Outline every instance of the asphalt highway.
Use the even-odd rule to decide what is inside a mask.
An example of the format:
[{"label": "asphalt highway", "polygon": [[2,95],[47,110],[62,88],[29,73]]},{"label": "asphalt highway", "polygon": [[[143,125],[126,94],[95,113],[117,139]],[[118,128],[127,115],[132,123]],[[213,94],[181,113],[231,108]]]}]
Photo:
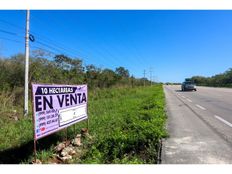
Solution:
[{"label": "asphalt highway", "polygon": [[163,141],[162,156],[162,163],[165,164],[232,164],[232,89],[226,88],[197,87],[197,91],[188,91],[182,92],[180,85],[165,85],[164,90],[166,99],[166,103],[168,119],[167,127],[170,137]]}]

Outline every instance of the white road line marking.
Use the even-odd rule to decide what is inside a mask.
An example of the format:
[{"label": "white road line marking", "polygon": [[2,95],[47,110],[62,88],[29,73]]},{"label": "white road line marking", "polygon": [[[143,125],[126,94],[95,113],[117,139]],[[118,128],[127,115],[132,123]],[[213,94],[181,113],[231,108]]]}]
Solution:
[{"label": "white road line marking", "polygon": [[207,109],[202,106],[197,104],[196,105],[197,107],[203,110],[205,110]]},{"label": "white road line marking", "polygon": [[181,96],[183,98],[187,98],[185,96]]},{"label": "white road line marking", "polygon": [[191,102],[193,101],[187,98],[187,101]]},{"label": "white road line marking", "polygon": [[232,127],[232,124],[229,122],[220,117],[221,116],[214,115],[215,119],[216,118],[227,125],[231,127]]}]

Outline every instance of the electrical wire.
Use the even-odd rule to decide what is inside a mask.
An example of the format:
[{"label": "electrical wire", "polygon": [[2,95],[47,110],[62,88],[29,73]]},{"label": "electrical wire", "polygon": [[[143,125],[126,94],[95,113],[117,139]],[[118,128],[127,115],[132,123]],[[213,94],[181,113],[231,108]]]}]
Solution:
[{"label": "electrical wire", "polygon": [[0,19],[0,22],[3,23],[8,24],[6,25],[12,26],[21,30],[25,31],[25,27],[19,26],[15,24],[9,22],[2,19]]},{"label": "electrical wire", "polygon": [[[36,40],[34,44],[33,42],[33,47],[37,47],[37,48],[45,50],[48,52],[48,49],[45,49],[40,47],[34,46],[37,44],[44,46],[47,48],[49,48],[51,53],[55,54],[55,52],[52,52],[55,51],[61,53],[67,53],[68,51],[68,54],[73,53],[71,54],[76,56],[76,54],[75,52],[77,52],[78,51],[72,48],[65,48],[64,45],[59,44],[53,40],[44,36],[41,40],[41,34],[35,33],[35,32],[31,30],[33,32],[29,32],[32,33],[36,38]],[[102,49],[105,51],[102,52],[98,50],[100,49],[96,49],[96,53],[100,55],[99,58],[102,59],[104,61],[110,62],[112,64],[118,64],[121,60],[116,57],[107,49]],[[21,30],[25,30],[25,28],[21,27],[18,26],[9,22],[3,21],[5,20],[0,19],[0,22],[2,22],[20,29]],[[3,30],[0,29],[0,33],[1,32],[11,35],[20,36],[16,33],[15,33]],[[15,41],[19,43],[19,42],[15,40],[7,39],[4,40]],[[106,56],[105,53],[109,55],[110,56]],[[38,36],[39,38],[40,41],[39,42],[38,40]],[[42,39],[43,41],[42,43],[41,41]],[[89,56],[84,56],[87,57]],[[104,59],[101,58],[106,58]],[[90,45],[89,43],[88,45]],[[52,49],[53,51],[51,51]],[[80,52],[79,50],[78,52]],[[103,53],[104,52],[104,55]],[[112,63],[113,62],[115,63]]]},{"label": "electrical wire", "polygon": [[0,29],[0,32],[5,33],[11,35],[18,35],[15,33],[4,30]]},{"label": "electrical wire", "polygon": [[[38,41],[38,38],[34,40],[36,41],[31,44],[33,45],[37,45],[38,44],[46,47],[47,48],[48,48],[54,51],[58,52],[58,54],[62,54],[71,55],[74,57],[75,57],[74,54],[70,54],[70,52],[66,51],[64,48],[56,46],[53,44],[49,44],[48,42],[44,42]],[[41,40],[40,38],[39,40]]]},{"label": "electrical wire", "polygon": [[[102,54],[99,50],[95,50],[98,55],[100,55],[99,58],[105,62],[105,61],[109,62],[110,60],[111,64],[113,64],[112,61],[112,59],[109,60],[109,57],[113,57],[114,59],[113,58],[114,63],[118,64],[117,63],[119,62],[115,61],[115,57],[110,54],[110,56],[106,56]],[[40,19],[36,17],[34,15],[34,20],[36,18],[36,20],[42,24]],[[90,44],[88,42],[88,46],[92,51],[93,49],[93,47],[90,48]],[[109,53],[109,51],[104,50],[104,53],[107,53],[105,52]],[[57,26],[62,26],[58,23],[56,23]],[[54,24],[54,21],[53,20],[49,20],[52,21]],[[78,51],[74,49],[73,49],[71,50]],[[103,56],[105,59],[102,59]],[[64,26],[63,24],[62,27]],[[86,57],[88,57],[87,55]]]},{"label": "electrical wire", "polygon": [[[58,54],[50,50],[43,48],[35,46],[31,46],[31,48],[33,48],[44,51],[53,55],[54,56]],[[30,51],[34,51],[36,50],[32,50]]]},{"label": "electrical wire", "polygon": [[17,43],[21,43],[20,44],[24,42],[16,40],[3,37],[0,37],[0,39],[10,41]]},{"label": "electrical wire", "polygon": [[[89,42],[87,43],[90,50],[94,50],[94,52],[98,54],[100,59],[104,61],[102,62],[106,62],[112,64],[116,67],[115,65],[119,64],[123,64],[123,62],[121,62],[121,60],[114,56],[109,50],[105,48],[106,49],[100,49],[101,50],[105,50],[103,51],[99,51],[99,49],[96,49],[93,47],[91,47],[91,43]],[[40,19],[34,16],[34,20],[35,19],[43,25]],[[61,26],[60,23],[56,23],[57,26],[59,26],[59,28],[66,26],[64,25]],[[54,20],[49,20],[52,21],[54,24]],[[107,56],[105,55],[108,54]],[[87,55],[86,57],[88,57]],[[102,59],[103,58],[105,59]]]},{"label": "electrical wire", "polygon": [[[74,55],[75,58],[76,54],[76,53],[73,52],[68,49],[65,48],[60,46],[59,45],[55,43],[51,43],[51,41],[49,41],[49,39],[40,38],[42,37],[37,35],[37,34],[34,34],[34,35],[36,39],[35,38],[35,43],[46,44],[48,46],[49,44],[49,47],[52,47],[57,50],[63,50],[61,51],[69,54],[72,53],[70,54]],[[36,40],[40,40],[39,42]]]},{"label": "electrical wire", "polygon": [[[41,41],[42,39],[44,43],[45,42],[53,46],[54,47],[58,47],[56,48],[61,49],[65,51],[66,53],[67,51],[73,54],[74,56],[75,54],[74,58],[75,57],[78,55],[82,55],[79,57],[89,57],[86,54],[79,50],[71,48],[68,48],[68,47],[64,45],[59,42],[49,38],[46,36],[45,36],[33,31],[32,29],[31,32],[32,33],[36,36],[40,38]],[[31,18],[37,22],[38,22],[42,25],[40,26],[44,25],[43,22],[40,21],[43,21],[38,18],[32,15],[31,14]],[[54,31],[49,30],[52,32]],[[48,24],[47,22],[46,25]]]},{"label": "electrical wire", "polygon": [[[19,26],[11,23],[4,20],[0,19],[0,22],[7,24],[11,26],[13,26],[20,29],[21,30],[25,30],[25,28]],[[0,29],[0,32],[12,35],[15,35],[20,36],[16,33],[11,32],[4,30]],[[39,44],[47,45],[45,46],[50,48],[57,49],[55,47],[47,44],[43,43],[40,42]],[[64,48],[60,47],[58,48],[61,49],[66,50]]]}]

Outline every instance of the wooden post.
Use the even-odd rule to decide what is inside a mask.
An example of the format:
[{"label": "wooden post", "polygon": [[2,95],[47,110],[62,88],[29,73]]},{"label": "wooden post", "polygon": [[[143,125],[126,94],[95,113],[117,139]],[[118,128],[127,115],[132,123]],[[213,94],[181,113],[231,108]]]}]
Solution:
[{"label": "wooden post", "polygon": [[36,163],[37,155],[36,146],[36,142],[37,142],[35,138],[34,140],[34,163]]},{"label": "wooden post", "polygon": [[87,118],[87,130],[89,134],[89,118]]}]

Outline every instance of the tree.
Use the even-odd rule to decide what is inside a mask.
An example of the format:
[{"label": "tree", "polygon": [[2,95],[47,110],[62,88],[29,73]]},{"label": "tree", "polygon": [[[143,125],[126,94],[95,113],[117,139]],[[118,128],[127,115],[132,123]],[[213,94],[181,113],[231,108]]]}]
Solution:
[{"label": "tree", "polygon": [[99,87],[100,85],[99,80],[100,82],[100,77],[101,69],[96,67],[95,66],[91,64],[92,65],[87,65],[86,68],[86,81],[90,88],[92,88]]},{"label": "tree", "polygon": [[73,84],[83,83],[84,81],[84,67],[82,65],[82,60],[78,59],[73,59],[67,56],[60,54],[62,55],[57,55],[54,57],[57,68],[61,69],[63,74],[64,79],[66,79],[66,83],[75,83]]},{"label": "tree", "polygon": [[107,87],[107,88],[115,84],[117,79],[116,80],[116,76],[115,72],[109,69],[105,69],[101,72],[100,81],[100,87]]},{"label": "tree", "polygon": [[120,78],[129,78],[129,71],[123,67],[120,67],[116,68],[115,72],[119,77]]}]

